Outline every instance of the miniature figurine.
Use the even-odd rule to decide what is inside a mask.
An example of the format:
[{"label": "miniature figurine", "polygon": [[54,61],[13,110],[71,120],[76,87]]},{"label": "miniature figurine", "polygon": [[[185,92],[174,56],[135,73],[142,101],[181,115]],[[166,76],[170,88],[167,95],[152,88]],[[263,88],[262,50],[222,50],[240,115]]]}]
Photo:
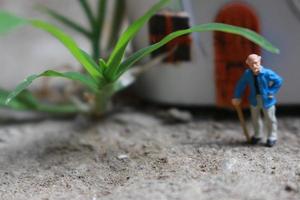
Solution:
[{"label": "miniature figurine", "polygon": [[278,92],[281,86],[283,81],[281,77],[271,70],[261,66],[261,57],[255,54],[250,54],[246,60],[246,64],[250,67],[245,72],[238,82],[235,90],[234,97],[232,100],[232,104],[237,107],[239,107],[241,102],[241,97],[247,85],[249,86],[250,90],[250,94],[249,98],[252,121],[254,129],[254,136],[251,137],[250,142],[253,144],[257,144],[261,141],[262,137],[263,127],[260,111],[262,110],[264,114],[265,120],[265,126],[267,127],[268,135],[266,146],[271,147],[275,145],[277,141],[277,120],[275,114],[276,107],[275,109],[276,100],[274,95]]}]

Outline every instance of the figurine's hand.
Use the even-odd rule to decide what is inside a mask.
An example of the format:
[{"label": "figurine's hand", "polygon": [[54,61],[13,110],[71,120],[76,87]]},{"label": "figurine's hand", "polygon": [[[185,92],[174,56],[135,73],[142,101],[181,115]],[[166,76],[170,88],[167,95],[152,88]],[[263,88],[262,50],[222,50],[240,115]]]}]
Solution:
[{"label": "figurine's hand", "polygon": [[239,106],[241,104],[241,100],[236,98],[233,98],[232,100],[232,104],[235,106]]}]

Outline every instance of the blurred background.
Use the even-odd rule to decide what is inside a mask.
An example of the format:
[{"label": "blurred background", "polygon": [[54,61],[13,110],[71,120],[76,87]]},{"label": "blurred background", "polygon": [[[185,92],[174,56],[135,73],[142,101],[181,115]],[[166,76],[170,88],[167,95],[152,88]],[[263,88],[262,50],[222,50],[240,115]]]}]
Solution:
[{"label": "blurred background", "polygon": [[[259,32],[281,50],[281,54],[277,55],[265,52],[259,48],[251,49],[253,45],[237,36],[231,36],[212,33],[192,34],[188,61],[177,60],[173,62],[161,62],[141,76],[135,87],[135,89],[140,96],[155,102],[184,105],[216,105],[222,107],[229,107],[231,98],[235,84],[245,67],[244,60],[247,55],[254,52],[262,54],[263,64],[279,73],[285,80],[283,87],[278,95],[279,103],[286,105],[294,105],[300,103],[300,94],[293,87],[299,84],[299,71],[297,54],[300,50],[299,2],[295,0],[274,0],[271,7],[269,0],[244,0],[240,1],[220,0],[210,1],[200,0],[174,0],[165,10],[169,10],[173,16],[179,13],[184,13],[187,17],[187,26],[209,22],[223,22],[249,28]],[[1,88],[12,89],[26,76],[49,69],[63,70],[70,68],[80,69],[79,65],[70,55],[67,50],[48,34],[30,27],[26,27],[0,38],[0,63],[1,67],[0,82]],[[37,9],[36,5],[44,5],[72,19],[86,27],[87,23],[86,17],[77,2],[68,0],[25,0],[21,1],[15,0],[0,0],[0,7],[18,15],[31,18],[40,18],[57,25],[74,37],[82,49],[91,52],[91,47],[87,40],[76,32],[62,25]],[[153,0],[142,1],[132,0],[122,0],[125,6],[123,8],[124,16],[123,28],[130,22],[140,16],[152,5],[157,1]],[[114,1],[108,1],[107,13],[110,13],[105,20],[101,46],[104,50],[108,44],[110,29],[112,22],[113,11],[115,3],[120,4],[121,0]],[[151,29],[147,24],[134,40],[127,52],[137,50],[150,44]],[[220,54],[216,53],[221,44],[222,38],[226,38],[225,47]],[[96,0],[89,0],[93,8],[96,7]],[[146,59],[139,65],[146,65],[151,59]],[[104,57],[109,54],[109,50],[104,52]],[[33,87],[39,85],[34,83]]]}]

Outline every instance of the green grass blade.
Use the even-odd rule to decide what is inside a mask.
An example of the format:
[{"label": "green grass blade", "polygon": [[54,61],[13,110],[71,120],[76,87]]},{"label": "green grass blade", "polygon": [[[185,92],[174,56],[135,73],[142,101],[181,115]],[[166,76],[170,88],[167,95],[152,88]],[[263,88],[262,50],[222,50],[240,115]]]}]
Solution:
[{"label": "green grass blade", "polygon": [[87,0],[79,0],[79,2],[88,19],[90,23],[91,27],[93,27],[94,26],[96,22],[93,16],[93,14],[91,8],[87,2]]},{"label": "green grass blade", "polygon": [[103,28],[105,20],[107,8],[107,0],[98,0],[98,11],[97,22],[97,26],[96,28],[98,29],[100,38],[101,38]]},{"label": "green grass blade", "polygon": [[98,22],[99,22],[101,23],[100,28],[102,24],[103,26],[104,19],[105,13],[106,15],[107,5],[107,0],[98,0],[98,14],[97,18]]},{"label": "green grass blade", "polygon": [[3,107],[7,107],[18,110],[34,110],[37,108],[37,104],[36,101],[28,91],[24,91],[18,96],[19,97],[14,99],[8,104],[10,105],[5,104],[5,102],[10,92],[3,89],[0,89],[0,106]]},{"label": "green grass blade", "polygon": [[102,71],[103,71],[107,68],[107,64],[106,63],[104,60],[105,59],[100,58],[99,61],[99,65]]},{"label": "green grass blade", "polygon": [[150,18],[156,13],[166,4],[171,0],[161,0],[157,3],[141,17],[128,27],[126,31],[122,34],[115,47],[108,61],[108,66],[106,74],[106,77],[111,80],[115,79],[115,74],[118,69],[119,65],[121,62],[125,53],[126,48],[129,42],[137,33]]},{"label": "green grass blade", "polygon": [[39,6],[38,9],[45,13],[49,15],[61,23],[78,32],[82,34],[88,38],[91,37],[91,33],[81,26],[75,22],[64,16],[60,14],[54,10],[51,9],[43,6]]},{"label": "green grass blade", "polygon": [[29,111],[35,111],[44,112],[49,114],[58,115],[75,114],[81,112],[81,110],[76,107],[73,103],[66,103],[57,105],[53,105],[39,102],[29,91],[25,90],[22,92],[7,105],[5,102],[10,92],[2,89],[0,89],[0,107],[11,108],[16,110]]},{"label": "green grass blade", "polygon": [[83,112],[72,103],[67,103],[55,105],[51,104],[40,103],[42,104],[38,104],[36,111],[42,112],[53,115],[70,115],[77,114],[81,112]]},{"label": "green grass blade", "polygon": [[32,82],[38,78],[43,77],[60,77],[70,79],[72,80],[81,82],[82,84],[86,86],[93,91],[96,92],[98,91],[98,87],[96,82],[88,76],[75,72],[68,72],[62,73],[50,70],[49,70],[37,75],[32,75],[27,78],[16,87],[16,89],[9,94],[6,100],[6,104],[10,104],[8,103],[17,96],[29,86]]},{"label": "green grass blade", "polygon": [[29,22],[25,19],[20,18],[9,13],[5,11],[1,10],[0,11],[0,34],[3,34],[8,32],[11,31],[11,30],[23,25],[29,24]]},{"label": "green grass blade", "polygon": [[38,20],[27,20],[13,15],[9,13],[4,11],[0,11],[0,34],[3,33],[7,32],[13,29],[22,25],[30,24],[35,27],[45,31],[51,34],[61,42],[71,53],[77,60],[96,81],[99,79],[103,79],[103,75],[99,72],[99,67],[94,65],[94,63],[91,63],[91,60],[89,55],[83,53],[76,43],[73,39],[72,37],[71,37],[55,26],[51,24]]},{"label": "green grass blade", "polygon": [[102,74],[103,73],[102,68],[93,60],[95,59],[91,59],[93,58],[87,53],[83,50],[82,49],[80,50],[81,52],[90,63],[92,65],[93,65],[94,68],[97,69],[98,72]]},{"label": "green grass blade", "polygon": [[116,0],[115,3],[113,12],[113,21],[111,27],[111,29],[108,42],[108,49],[112,49],[115,46],[121,31],[121,27],[125,13],[126,7],[126,1],[124,0]]},{"label": "green grass blade", "polygon": [[106,17],[107,5],[107,1],[105,0],[98,0],[98,5],[97,16],[96,16],[94,24],[91,24],[92,34],[92,38],[91,36],[90,41],[92,45],[93,59],[96,61],[100,58],[102,53],[101,50],[102,37],[103,33],[103,28]]},{"label": "green grass blade", "polygon": [[83,54],[81,49],[78,46],[74,40],[68,35],[55,26],[51,24],[42,21],[36,20],[30,20],[31,24],[35,27],[43,30],[51,34],[59,40],[72,54],[83,66],[90,75],[96,80],[100,79],[98,78],[103,78],[102,74],[98,71],[100,67],[95,68],[94,64],[89,61],[93,60],[92,58],[88,59],[86,58],[90,56],[86,54]]},{"label": "green grass blade", "polygon": [[180,36],[188,34],[193,32],[216,31],[220,31],[228,33],[230,33],[242,36],[246,38],[260,46],[266,50],[270,52],[278,54],[279,53],[279,49],[274,46],[268,41],[263,37],[253,31],[248,29],[230,25],[218,23],[208,23],[210,24],[205,24],[197,26],[191,27],[193,28],[177,31],[170,34],[164,38],[159,42],[148,47],[142,49],[138,51],[132,55],[126,60],[121,64],[115,80],[119,77],[128,69],[135,63],[152,52],[158,49],[172,40]]}]

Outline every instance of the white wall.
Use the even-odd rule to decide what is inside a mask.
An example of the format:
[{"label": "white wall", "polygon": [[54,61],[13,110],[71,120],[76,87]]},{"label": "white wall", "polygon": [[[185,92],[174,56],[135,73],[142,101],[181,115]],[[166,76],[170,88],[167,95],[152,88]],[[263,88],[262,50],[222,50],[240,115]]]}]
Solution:
[{"label": "white wall", "polygon": [[[213,42],[211,33],[195,34],[196,46],[193,47],[193,59],[192,63],[183,64],[179,67],[174,69],[163,67],[151,71],[143,77],[138,86],[143,86],[138,90],[143,92],[144,96],[152,100],[171,103],[190,104],[215,104],[215,95]],[[263,51],[263,58],[264,65],[269,67],[279,73],[285,80],[283,87],[278,95],[279,102],[286,104],[300,104],[300,94],[296,88],[300,85],[299,73],[300,71],[298,57],[300,50],[300,22],[291,11],[286,1],[278,0],[242,0],[252,6],[256,11],[261,21],[262,29],[262,33],[267,39],[280,48],[282,54],[276,55]],[[195,24],[200,24],[214,21],[216,14],[223,5],[232,1],[228,0],[215,0],[211,1],[203,0],[185,0],[186,7],[192,14],[192,19]],[[129,0],[129,5],[135,5],[142,9],[137,10],[132,7],[130,13],[132,18],[139,16],[152,4],[157,1],[153,0],[141,1]],[[139,48],[144,47],[148,41],[146,27],[140,34],[136,41],[135,46]]]},{"label": "white wall", "polygon": [[[211,84],[206,84],[210,82],[210,72],[212,69],[208,68],[207,62],[212,60],[204,58],[198,47],[194,44],[192,47],[192,62],[182,63],[175,65],[167,64],[162,64],[162,66],[157,66],[141,77],[141,80],[136,85],[138,92],[143,96],[149,99],[166,103],[170,103],[195,104],[201,103],[204,104],[210,104],[215,95],[212,91],[214,86]],[[133,20],[142,15],[157,1],[153,0],[142,1],[128,0],[128,11],[129,17]],[[134,48],[139,49],[148,45],[149,45],[147,24],[138,35],[134,41]],[[201,83],[205,83],[205,87],[200,86]],[[140,9],[136,9],[137,6]]]}]

